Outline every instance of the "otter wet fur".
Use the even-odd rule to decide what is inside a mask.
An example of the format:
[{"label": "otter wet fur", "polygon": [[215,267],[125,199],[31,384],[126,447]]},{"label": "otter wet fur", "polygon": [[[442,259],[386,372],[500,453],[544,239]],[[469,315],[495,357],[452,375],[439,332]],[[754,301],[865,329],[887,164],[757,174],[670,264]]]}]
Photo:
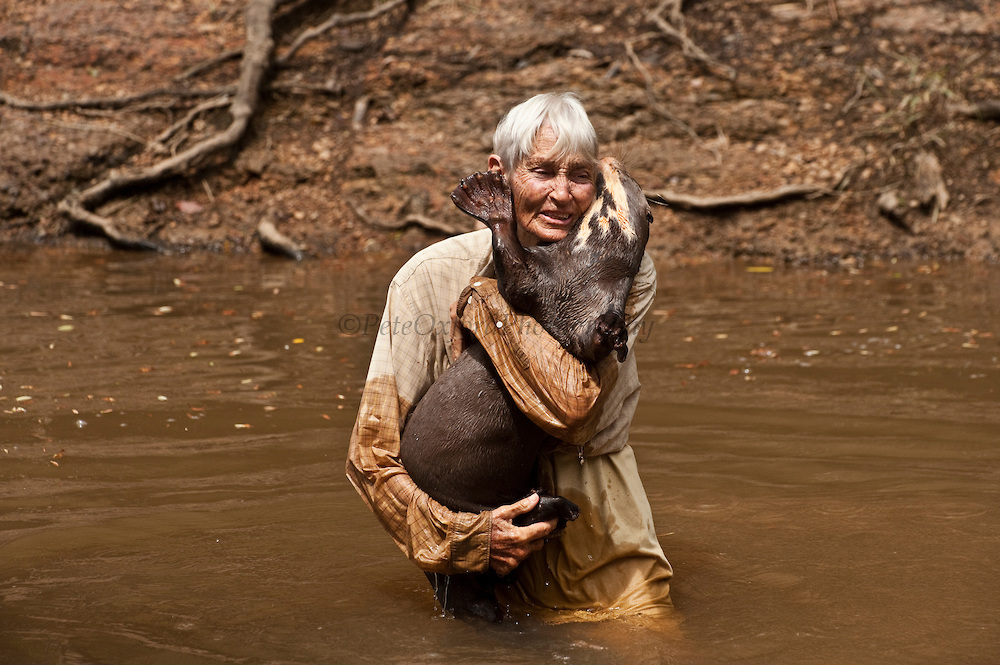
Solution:
[{"label": "otter wet fur", "polygon": [[[477,173],[462,180],[451,196],[458,207],[487,225],[491,230],[498,288],[511,307],[531,316],[570,353],[587,363],[595,363],[615,351],[620,362],[626,358],[628,336],[624,308],[647,243],[652,215],[642,190],[614,159],[606,158],[600,164],[594,203],[560,242],[524,248],[518,239],[511,192],[503,176],[495,172]],[[455,511],[481,512],[513,503],[533,492],[537,481],[537,460],[548,436],[519,410],[483,347],[474,342],[431,386],[410,415],[401,438],[401,460],[414,482],[434,499]],[[427,574],[441,608],[459,618],[502,622],[504,615],[494,593],[499,577],[492,570],[485,573]],[[537,507],[514,521],[519,526],[557,518],[560,527],[579,516],[579,507],[563,497],[542,496]]]}]

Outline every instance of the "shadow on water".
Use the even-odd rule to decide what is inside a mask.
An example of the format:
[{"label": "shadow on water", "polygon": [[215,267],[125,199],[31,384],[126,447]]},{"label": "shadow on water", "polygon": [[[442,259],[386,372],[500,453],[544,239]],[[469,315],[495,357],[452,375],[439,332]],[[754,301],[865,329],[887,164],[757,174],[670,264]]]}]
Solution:
[{"label": "shadow on water", "polygon": [[344,460],[387,283],[396,266],[326,261],[301,264],[246,258],[66,254],[39,251],[0,258],[0,663],[484,663],[859,663],[999,662],[1000,590],[994,570],[1000,545],[1000,358],[1000,272],[996,267],[895,265],[857,271],[761,270],[740,263],[660,271],[660,291],[637,350],[644,393],[631,435],[665,550],[677,571],[673,587],[678,623],[654,628],[629,621],[477,628],[440,617],[422,575],[396,550],[342,475]]}]

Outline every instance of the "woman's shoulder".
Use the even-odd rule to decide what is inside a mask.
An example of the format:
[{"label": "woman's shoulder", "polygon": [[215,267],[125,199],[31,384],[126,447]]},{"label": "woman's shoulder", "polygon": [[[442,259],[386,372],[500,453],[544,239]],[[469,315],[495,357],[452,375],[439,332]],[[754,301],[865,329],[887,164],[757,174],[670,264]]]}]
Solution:
[{"label": "woman's shoulder", "polygon": [[466,280],[477,274],[489,263],[492,253],[492,234],[488,228],[451,237],[433,244],[414,254],[399,270],[393,280],[394,285],[401,286],[416,282],[436,281],[442,275],[450,276],[465,275]]}]

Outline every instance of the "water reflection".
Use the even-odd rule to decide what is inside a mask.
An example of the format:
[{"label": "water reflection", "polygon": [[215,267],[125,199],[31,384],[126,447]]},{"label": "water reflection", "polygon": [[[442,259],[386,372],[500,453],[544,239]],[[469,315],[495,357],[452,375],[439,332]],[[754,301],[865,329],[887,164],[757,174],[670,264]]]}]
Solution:
[{"label": "water reflection", "polygon": [[858,272],[752,271],[737,263],[660,271],[660,292],[638,354],[644,394],[631,435],[664,547],[677,573],[673,588],[680,626],[653,628],[627,623],[472,627],[439,617],[422,576],[399,554],[342,476],[346,447],[374,338],[363,326],[381,311],[386,284],[396,266],[382,261],[289,263],[252,258],[158,257],[40,252],[0,257],[0,663],[117,662],[399,662],[746,663],[995,662],[1000,655],[1000,592],[994,571],[998,546],[1000,334],[1000,271],[978,266],[881,266]]}]

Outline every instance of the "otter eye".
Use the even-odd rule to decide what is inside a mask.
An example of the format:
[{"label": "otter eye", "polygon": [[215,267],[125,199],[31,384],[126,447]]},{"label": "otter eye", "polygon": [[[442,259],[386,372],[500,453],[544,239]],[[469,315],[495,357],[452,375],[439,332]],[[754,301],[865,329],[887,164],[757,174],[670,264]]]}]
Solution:
[{"label": "otter eye", "polygon": [[648,211],[646,216],[646,220],[649,225],[653,224],[654,220],[652,215],[650,211]]}]

